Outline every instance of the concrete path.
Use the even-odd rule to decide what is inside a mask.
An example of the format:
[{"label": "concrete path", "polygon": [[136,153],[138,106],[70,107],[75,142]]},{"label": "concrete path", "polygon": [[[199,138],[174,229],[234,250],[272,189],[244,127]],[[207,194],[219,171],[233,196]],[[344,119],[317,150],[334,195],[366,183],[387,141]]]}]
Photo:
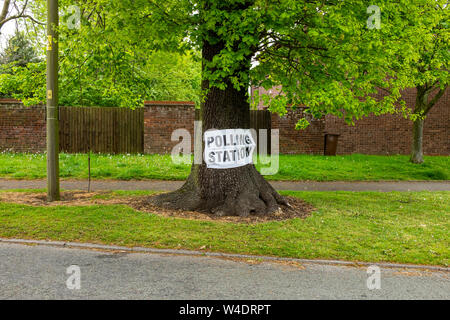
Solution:
[{"label": "concrete path", "polygon": [[[396,191],[450,191],[450,181],[404,181],[382,182],[317,182],[301,181],[297,182],[289,181],[270,181],[274,188],[278,190],[311,191],[379,191],[383,192]],[[91,182],[91,190],[97,191],[104,190],[147,190],[170,191],[175,190],[183,184],[183,181],[163,181],[157,180],[135,181],[99,180]],[[46,180],[14,180],[0,179],[0,189],[41,189],[46,188]],[[61,188],[68,190],[87,190],[87,181],[79,180],[61,180]]]},{"label": "concrete path", "polygon": [[[326,265],[308,264],[298,267],[265,262],[260,264],[249,264],[244,262],[205,257],[118,252],[114,253],[88,250],[0,243],[0,299],[423,299],[450,299],[450,281],[448,272],[396,269],[381,269],[380,278],[380,289],[369,290],[367,286],[368,275],[366,268],[360,268]],[[69,278],[74,279],[74,268],[67,273],[67,268],[74,265],[80,268],[80,290],[68,289],[67,282]],[[77,283],[69,281],[69,285]]]}]

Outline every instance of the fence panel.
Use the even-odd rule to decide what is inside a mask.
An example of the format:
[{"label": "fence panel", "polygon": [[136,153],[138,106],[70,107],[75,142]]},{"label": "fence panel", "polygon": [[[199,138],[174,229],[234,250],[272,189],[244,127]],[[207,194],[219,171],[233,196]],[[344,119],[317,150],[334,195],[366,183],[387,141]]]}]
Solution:
[{"label": "fence panel", "polygon": [[[96,153],[110,153],[114,154],[127,153],[144,153],[144,108],[138,108],[134,110],[125,108],[74,107],[60,107],[60,151],[68,153],[85,153],[90,150]],[[255,129],[258,134],[260,129],[267,129],[267,136],[268,140],[267,149],[270,153],[270,145],[271,113],[266,110],[250,110],[250,128]],[[196,119],[199,119],[199,110],[196,110]]]},{"label": "fence panel", "polygon": [[117,108],[79,107],[60,107],[60,151],[68,153],[84,153],[90,151],[98,153],[144,153],[144,108],[139,108],[135,109]]}]

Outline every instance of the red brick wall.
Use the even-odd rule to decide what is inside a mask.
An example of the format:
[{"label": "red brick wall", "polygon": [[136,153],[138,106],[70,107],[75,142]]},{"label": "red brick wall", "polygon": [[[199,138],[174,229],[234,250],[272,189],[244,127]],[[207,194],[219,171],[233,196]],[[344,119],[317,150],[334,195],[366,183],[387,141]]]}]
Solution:
[{"label": "red brick wall", "polygon": [[[342,154],[356,153],[377,154],[409,154],[411,139],[411,122],[399,116],[385,115],[377,117],[371,116],[357,122],[356,126],[349,126],[335,117],[329,116],[322,120],[312,120],[309,128],[305,130],[295,130],[295,125],[299,118],[303,116],[302,110],[298,109],[281,118],[277,115],[272,115],[272,129],[280,129],[280,153],[290,153],[323,154],[324,133],[335,133],[340,134],[337,153]],[[0,151],[9,150],[20,152],[41,152],[45,150],[45,107],[35,107],[25,108],[19,103],[0,101]],[[172,149],[178,142],[171,142],[172,132],[176,129],[185,128],[193,135],[195,112],[194,104],[189,102],[147,102],[145,106],[144,121],[144,149],[146,153],[170,153]],[[425,154],[434,155],[450,155],[450,112],[449,89],[431,111],[425,123],[424,134],[424,148]],[[414,90],[408,90],[404,96],[409,106],[414,104],[415,94]]]},{"label": "red brick wall", "polygon": [[171,140],[172,132],[177,129],[184,128],[190,132],[192,140],[192,149],[193,147],[195,111],[195,104],[192,102],[168,102],[154,101],[145,103],[144,122],[144,153],[171,153],[173,147],[179,143],[179,141],[172,142]]},{"label": "red brick wall", "polygon": [[[378,116],[370,116],[356,122],[354,127],[347,125],[344,121],[332,116],[327,116],[325,130],[328,133],[333,133],[340,134],[338,145],[337,154],[344,154],[358,153],[369,154],[409,154],[411,149],[412,129],[412,122],[399,115],[388,115]],[[424,137],[423,139],[424,153],[428,155],[450,155],[450,90],[447,90],[436,105],[431,109],[425,121],[424,128]],[[403,92],[403,97],[408,107],[413,107],[415,103],[416,92],[415,89],[410,89]]]},{"label": "red brick wall", "polygon": [[0,100],[0,151],[29,152],[43,152],[46,148],[46,129],[45,110],[42,106],[30,107],[24,107],[21,103],[14,100]]},{"label": "red brick wall", "polygon": [[322,120],[309,119],[311,124],[306,130],[296,130],[295,126],[299,119],[303,117],[302,109],[298,109],[295,111],[291,111],[283,117],[281,117],[275,114],[272,114],[272,129],[279,129],[279,135],[280,139],[279,143],[280,149],[280,153],[287,154],[296,154],[300,153],[305,154],[319,154],[323,153],[324,145],[324,136],[325,122]]}]

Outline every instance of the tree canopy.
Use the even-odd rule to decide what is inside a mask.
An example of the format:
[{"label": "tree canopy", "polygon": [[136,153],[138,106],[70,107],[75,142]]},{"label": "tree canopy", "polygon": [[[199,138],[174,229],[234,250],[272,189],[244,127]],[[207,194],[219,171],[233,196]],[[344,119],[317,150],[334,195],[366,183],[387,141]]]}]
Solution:
[{"label": "tree canopy", "polygon": [[[201,72],[201,63],[197,52],[190,50],[182,52],[152,51],[144,42],[137,41],[132,45],[119,41],[111,41],[111,30],[105,21],[113,21],[116,13],[103,10],[98,14],[88,11],[89,6],[73,7],[74,2],[62,1],[59,33],[60,61],[60,105],[81,106],[112,106],[131,107],[140,106],[144,100],[190,100],[199,104]],[[31,63],[10,63],[4,59],[5,63],[0,71],[0,94],[22,100],[27,105],[42,103],[45,99],[45,61],[27,61]],[[45,20],[45,1],[37,0],[33,6],[36,19]],[[30,37],[43,35],[42,26],[37,25]],[[28,42],[23,46],[14,46],[22,51],[31,46]],[[43,53],[45,43],[41,42],[38,51]],[[28,27],[33,26],[30,19]]]},{"label": "tree canopy", "polygon": [[[319,118],[326,114],[335,114],[350,122],[370,113],[398,112],[401,105],[405,114],[408,110],[400,100],[400,90],[425,84],[434,90],[443,89],[448,85],[449,37],[447,0],[376,1],[380,12],[379,28],[368,28],[373,15],[370,1],[358,0],[338,1],[258,0],[170,0],[162,2],[154,0],[102,0],[84,1],[60,0],[62,14],[60,31],[61,39],[61,99],[66,104],[135,105],[144,99],[187,99],[199,102],[200,66],[196,59],[205,41],[225,44],[212,61],[206,62],[202,77],[208,80],[211,87],[224,88],[225,79],[229,79],[235,87],[260,86],[267,89],[281,85],[282,91],[276,97],[264,96],[254,98],[263,99],[272,111],[284,114],[288,106],[305,105],[313,116]],[[34,6],[42,9],[36,11],[36,19],[43,20],[44,1],[38,0]],[[380,88],[388,94],[380,101],[373,97]],[[243,62],[254,65],[249,71],[241,68]],[[308,124],[304,118],[298,126],[303,127]],[[191,52],[185,57],[182,52]]]},{"label": "tree canopy", "polygon": [[12,63],[17,66],[25,66],[29,63],[37,62],[39,59],[37,55],[36,51],[31,42],[26,36],[24,32],[16,31],[15,35],[9,38],[8,41],[7,46],[4,51],[0,55],[0,64],[4,65]]},{"label": "tree canopy", "polygon": [[[333,114],[343,117],[349,122],[371,113],[397,112],[401,90],[422,83],[431,83],[443,89],[448,83],[448,8],[445,0],[402,0],[394,2],[385,0],[376,1],[380,14],[379,28],[368,28],[374,12],[369,10],[373,2],[361,0],[336,1],[260,0],[170,0],[162,2],[151,0],[95,0],[87,3],[78,3],[82,9],[82,17],[87,16],[90,24],[101,25],[101,34],[93,32],[91,28],[81,28],[77,34],[92,48],[111,47],[115,54],[122,57],[127,48],[132,51],[138,47],[142,50],[168,50],[176,52],[187,50],[200,51],[204,42],[223,44],[223,49],[210,61],[204,61],[203,79],[208,79],[210,87],[224,88],[227,79],[236,88],[252,85],[267,88],[282,86],[282,92],[276,97],[263,96],[272,111],[284,113],[287,106],[306,105],[310,113],[316,117]],[[379,87],[389,94],[380,100],[373,98]],[[250,63],[254,65],[249,71],[241,65]],[[74,2],[63,0],[68,5]],[[408,111],[403,104],[403,111]],[[298,126],[308,125],[304,122]]]}]

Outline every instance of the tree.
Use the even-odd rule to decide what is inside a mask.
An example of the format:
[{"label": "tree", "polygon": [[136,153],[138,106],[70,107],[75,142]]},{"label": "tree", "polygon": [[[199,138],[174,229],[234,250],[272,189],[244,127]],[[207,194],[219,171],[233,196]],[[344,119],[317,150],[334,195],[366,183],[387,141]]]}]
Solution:
[{"label": "tree", "polygon": [[3,53],[0,54],[0,64],[4,64],[2,65],[13,63],[15,65],[24,67],[29,63],[33,63],[39,60],[35,51],[30,41],[26,37],[24,33],[17,31],[14,36],[13,36],[8,39],[8,43]]},{"label": "tree", "polygon": [[[404,59],[418,61],[414,45],[420,41],[424,33],[408,34],[410,23],[404,15],[406,7],[419,21],[423,6],[443,5],[444,1],[422,0],[377,1],[382,14],[382,37],[377,28],[368,28],[368,20],[374,20],[367,13],[373,3],[362,0],[335,1],[279,0],[169,0],[162,2],[151,0],[95,0],[87,2],[77,1],[85,18],[100,28],[81,29],[79,39],[93,48],[109,47],[108,54],[121,60],[124,53],[139,48],[139,52],[167,51],[182,52],[193,50],[202,52],[202,92],[201,115],[203,130],[249,128],[249,109],[248,85],[256,85],[268,88],[281,85],[283,89],[276,97],[262,97],[270,102],[270,111],[284,114],[288,106],[307,105],[307,111],[317,118],[332,114],[342,117],[349,123],[366,115],[403,111],[406,115],[408,108],[399,100],[401,88],[406,88],[408,81],[394,69],[392,61],[404,50]],[[180,190],[154,198],[155,203],[168,207],[193,210],[204,209],[220,215],[268,214],[277,210],[287,202],[266,182],[253,165],[223,170],[209,169],[204,162],[193,165],[189,178]],[[390,91],[388,95],[379,100],[373,96],[379,88]],[[304,127],[309,123],[303,118],[297,126]],[[257,65],[252,68],[252,61],[257,61]],[[68,0],[63,5],[74,4]]]},{"label": "tree", "polygon": [[388,50],[383,60],[379,61],[377,67],[390,76],[383,78],[373,78],[372,84],[386,94],[393,98],[390,104],[394,105],[400,91],[405,88],[416,88],[417,94],[415,104],[405,111],[413,123],[413,132],[411,154],[411,163],[423,163],[423,152],[422,148],[424,120],[427,114],[443,95],[449,84],[449,34],[449,13],[447,1],[423,0],[409,1],[407,5],[398,6],[395,11],[391,10],[381,10],[382,14],[380,28],[371,33],[372,43],[379,48],[384,48]]},{"label": "tree", "polygon": [[3,5],[0,12],[0,33],[3,26],[10,21],[22,19],[27,19],[31,21],[36,24],[45,25],[45,23],[43,23],[34,18],[32,14],[29,13],[32,1],[26,0],[4,0]]},{"label": "tree", "polygon": [[[413,132],[411,154],[411,162],[416,163],[423,163],[423,129],[425,117],[442,96],[447,88],[450,81],[449,72],[449,49],[450,37],[448,21],[450,20],[447,4],[445,1],[436,2],[430,1],[415,10],[415,15],[410,14],[408,27],[412,29],[415,41],[413,52],[417,59],[409,59],[405,52],[399,51],[397,55],[398,64],[391,66],[395,69],[397,77],[406,79],[407,87],[415,87],[417,92],[415,105],[413,111]],[[417,21],[423,22],[418,25]]]},{"label": "tree", "polygon": [[[424,121],[427,114],[443,95],[449,84],[449,18],[448,1],[423,0],[394,3],[377,0],[378,6],[367,7],[370,13],[379,12],[379,23],[378,28],[369,18],[368,22],[372,28],[366,29],[357,26],[360,21],[354,20],[358,11],[363,13],[363,8],[351,1],[341,7],[341,11],[325,9],[324,13],[355,23],[356,28],[344,23],[336,23],[342,31],[338,31],[332,25],[327,23],[315,28],[310,28],[309,33],[316,37],[317,48],[321,47],[322,57],[317,58],[317,53],[311,52],[311,57],[304,56],[297,59],[309,60],[313,66],[320,59],[322,70],[310,71],[301,64],[302,68],[295,72],[283,65],[291,65],[292,59],[287,58],[295,48],[285,41],[281,44],[276,43],[269,52],[262,55],[272,54],[280,56],[280,63],[272,68],[271,76],[279,77],[274,81],[268,80],[266,86],[282,82],[287,96],[294,97],[294,103],[308,102],[309,111],[319,117],[324,111],[334,113],[329,109],[323,109],[323,103],[327,101],[321,88],[332,94],[337,91],[332,86],[362,85],[366,88],[379,90],[387,95],[378,111],[373,109],[375,114],[388,111],[393,113],[401,111],[413,121],[413,129],[411,161],[415,163],[423,163],[423,153],[422,146]],[[405,109],[405,103],[399,94],[404,88],[417,88],[416,104]],[[300,83],[305,93],[316,97],[313,101],[308,97],[300,94],[280,72],[290,74],[292,79]],[[350,112],[347,108],[343,114],[349,123],[353,123],[352,115],[359,119],[358,113]],[[341,88],[347,91],[348,97],[358,96],[359,87]],[[340,52],[332,52],[331,48],[324,46],[331,38]],[[339,65],[348,70],[347,74],[335,73]],[[281,112],[285,111],[284,104],[272,108]],[[303,119],[297,126],[301,127],[308,125],[307,121]],[[342,103],[353,104],[346,99],[337,105],[340,110]],[[365,108],[370,106],[354,105],[356,109]],[[366,100],[367,90],[359,96]],[[269,103],[270,97],[262,97]],[[364,102],[374,103],[369,99]],[[363,83],[358,83],[361,78]]]},{"label": "tree", "polygon": [[[378,1],[383,14],[383,31],[387,36],[382,39],[372,30],[367,27],[369,1],[229,0],[170,0],[162,3],[152,0],[134,0],[114,1],[98,0],[83,10],[98,10],[116,13],[108,22],[102,42],[129,44],[145,41],[149,49],[178,51],[193,48],[202,51],[202,86],[204,99],[201,105],[202,132],[212,128],[218,129],[249,128],[249,109],[248,85],[253,84],[269,88],[281,85],[283,90],[279,95],[270,99],[270,111],[285,113],[288,105],[307,105],[309,113],[318,119],[328,113],[344,117],[349,123],[371,113],[398,112],[397,102],[400,96],[400,90],[407,82],[386,66],[402,46],[408,47],[403,34],[399,34],[408,24],[397,15],[401,8],[411,6],[411,1]],[[181,189],[155,198],[155,203],[174,208],[189,209],[205,209],[217,214],[246,215],[251,213],[264,214],[275,211],[286,202],[263,178],[252,165],[224,170],[210,169],[204,164],[193,164],[189,178]],[[390,94],[380,100],[373,97],[379,87],[390,90]],[[412,5],[415,15],[422,4],[435,2],[418,0]],[[252,60],[256,60],[259,64],[252,69]],[[303,119],[298,127],[307,125],[307,121]],[[401,110],[407,111],[403,103]]]}]

